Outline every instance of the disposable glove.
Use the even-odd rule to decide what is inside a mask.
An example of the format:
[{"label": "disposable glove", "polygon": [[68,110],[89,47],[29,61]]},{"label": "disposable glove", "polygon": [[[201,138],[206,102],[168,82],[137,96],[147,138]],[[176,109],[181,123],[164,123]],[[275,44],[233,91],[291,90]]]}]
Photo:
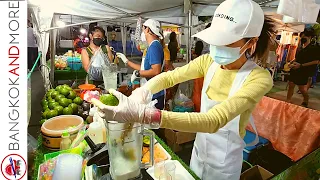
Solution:
[{"label": "disposable glove", "polygon": [[116,53],[116,56],[119,58],[126,64],[128,63],[128,59],[127,58],[124,54],[120,53]]},{"label": "disposable glove", "polygon": [[[133,99],[132,100],[137,102],[141,104],[146,104],[153,105],[155,104],[151,104],[152,100],[152,97],[153,95],[150,90],[145,87],[147,86],[143,86],[138,88],[131,92],[133,93],[129,96],[129,99]],[[156,101],[158,100],[155,100],[154,103],[158,103]]]},{"label": "disposable glove", "polygon": [[131,83],[133,83],[137,78],[136,74],[137,70],[134,70],[132,75],[131,78]]},{"label": "disposable glove", "polygon": [[161,111],[157,109],[153,106],[145,104],[141,104],[137,102],[132,100],[132,99],[113,89],[110,89],[109,92],[110,93],[117,97],[119,101],[119,105],[117,106],[108,106],[96,99],[91,100],[93,104],[99,108],[99,115],[107,121],[116,121],[122,123],[132,122],[136,122],[147,125],[148,128],[154,129],[159,128],[161,119]]}]

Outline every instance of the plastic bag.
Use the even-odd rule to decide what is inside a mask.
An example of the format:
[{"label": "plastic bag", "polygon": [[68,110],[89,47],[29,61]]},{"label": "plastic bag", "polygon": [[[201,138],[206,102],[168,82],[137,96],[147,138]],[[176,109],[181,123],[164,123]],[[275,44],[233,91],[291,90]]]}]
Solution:
[{"label": "plastic bag", "polygon": [[191,99],[190,99],[185,95],[182,93],[181,94],[181,90],[179,90],[175,97],[174,102],[176,106],[180,106],[186,108],[193,108],[194,104]]},{"label": "plastic bag", "polygon": [[110,61],[107,55],[103,52],[101,48],[99,48],[92,57],[90,61],[89,67],[88,70],[88,75],[90,80],[101,81],[103,81],[102,69],[103,67],[107,67],[110,63]]},{"label": "plastic bag", "polygon": [[29,134],[27,136],[27,140],[28,146],[27,144],[28,152],[32,152],[31,153],[35,151],[36,151],[36,150],[38,146],[38,142],[34,137]]}]

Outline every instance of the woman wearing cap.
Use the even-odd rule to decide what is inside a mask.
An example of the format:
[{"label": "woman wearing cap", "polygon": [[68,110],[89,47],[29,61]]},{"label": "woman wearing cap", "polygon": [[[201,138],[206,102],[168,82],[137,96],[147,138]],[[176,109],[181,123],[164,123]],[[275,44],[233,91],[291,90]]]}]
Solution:
[{"label": "woman wearing cap", "polygon": [[[164,63],[164,53],[162,45],[159,40],[163,38],[161,32],[160,24],[157,20],[149,19],[143,24],[143,31],[141,37],[142,42],[147,42],[148,46],[145,56],[142,60],[141,65],[133,63],[132,61],[128,60],[124,54],[117,53],[118,58],[121,58],[123,62],[129,66],[134,69],[133,74],[131,78],[132,83],[136,78],[140,78],[140,85],[142,86],[150,79],[155,76],[159,74],[163,71]],[[153,94],[152,100],[158,100],[155,106],[159,109],[164,109],[165,94],[163,89]]]},{"label": "woman wearing cap", "polygon": [[[113,107],[104,105],[96,100],[92,100],[104,113],[102,115],[120,122],[129,122],[134,120],[156,129],[160,127],[187,132],[197,132],[190,164],[191,169],[202,179],[227,180],[239,180],[243,159],[242,153],[246,145],[243,140],[245,133],[245,128],[249,121],[255,127],[251,117],[252,112],[258,102],[272,87],[273,82],[269,72],[256,65],[253,60],[261,57],[267,49],[269,40],[269,36],[272,26],[269,20],[265,20],[263,11],[259,5],[251,0],[226,0],[218,6],[214,15],[211,27],[195,35],[210,45],[210,53],[199,57],[182,67],[159,75],[148,81],[146,85],[134,91],[129,98],[116,91],[110,90],[120,101],[119,106]],[[185,113],[160,111],[147,104],[150,100],[150,95],[179,83],[200,77],[204,77],[201,101],[201,113]]]}]

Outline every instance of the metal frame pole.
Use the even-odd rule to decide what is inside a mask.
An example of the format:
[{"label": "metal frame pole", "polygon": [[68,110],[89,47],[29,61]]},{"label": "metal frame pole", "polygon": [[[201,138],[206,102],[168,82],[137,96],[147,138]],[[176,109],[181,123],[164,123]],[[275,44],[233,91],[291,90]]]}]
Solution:
[{"label": "metal frame pole", "polygon": [[191,36],[192,30],[191,32],[192,28],[191,30],[192,26],[192,11],[193,10],[189,9],[188,14],[188,39],[187,44],[188,42],[187,49],[187,62],[188,64],[191,60],[192,52],[191,54],[192,43]]}]

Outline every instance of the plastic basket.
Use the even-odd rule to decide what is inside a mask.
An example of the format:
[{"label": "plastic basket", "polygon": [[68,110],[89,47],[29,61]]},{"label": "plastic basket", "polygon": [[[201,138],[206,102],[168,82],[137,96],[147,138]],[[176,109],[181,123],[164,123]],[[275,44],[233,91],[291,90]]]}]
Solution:
[{"label": "plastic basket", "polygon": [[82,67],[82,63],[80,58],[76,57],[69,57],[67,58],[68,66],[73,70],[80,70]]}]

